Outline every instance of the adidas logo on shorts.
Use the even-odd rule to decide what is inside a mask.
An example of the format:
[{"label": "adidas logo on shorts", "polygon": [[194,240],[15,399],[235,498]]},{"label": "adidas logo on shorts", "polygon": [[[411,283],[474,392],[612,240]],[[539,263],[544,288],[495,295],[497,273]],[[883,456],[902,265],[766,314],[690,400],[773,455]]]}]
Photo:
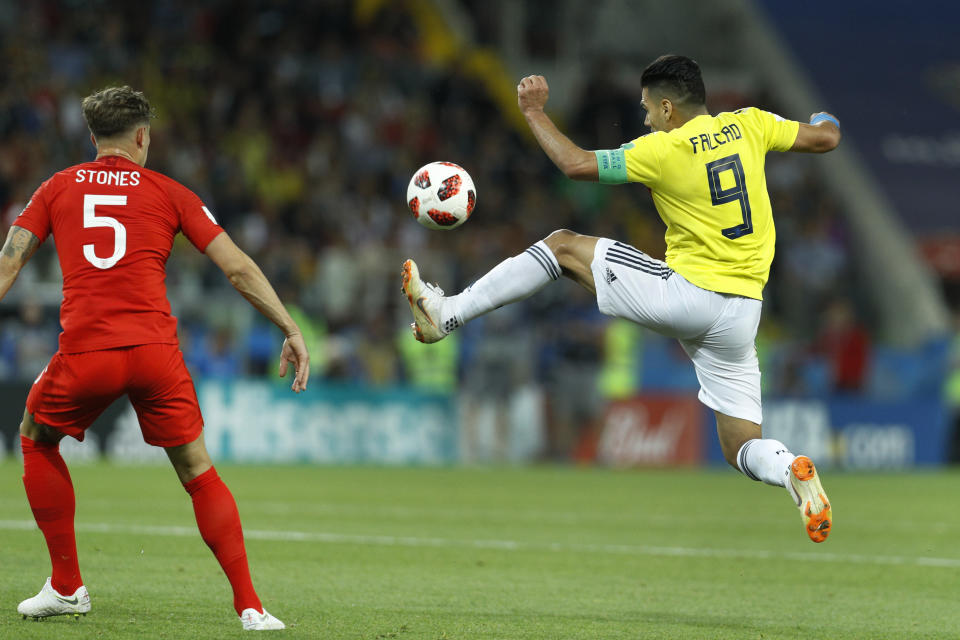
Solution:
[{"label": "adidas logo on shorts", "polygon": [[612,271],[609,267],[606,267],[605,279],[607,284],[611,284],[613,282],[617,280],[617,277]]}]

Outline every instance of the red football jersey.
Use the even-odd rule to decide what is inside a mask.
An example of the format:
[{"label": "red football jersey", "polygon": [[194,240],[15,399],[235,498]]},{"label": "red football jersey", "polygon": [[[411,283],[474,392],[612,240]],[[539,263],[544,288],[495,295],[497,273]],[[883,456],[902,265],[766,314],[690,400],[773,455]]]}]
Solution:
[{"label": "red football jersey", "polygon": [[52,232],[63,276],[63,300],[60,312],[61,325],[60,352],[72,353],[154,343],[177,343],[176,322],[166,296],[165,267],[177,232],[181,231],[202,252],[223,230],[197,195],[175,181],[119,156],[108,156],[95,161],[74,166],[52,176],[37,189],[27,206],[13,224],[34,233],[42,243]]}]

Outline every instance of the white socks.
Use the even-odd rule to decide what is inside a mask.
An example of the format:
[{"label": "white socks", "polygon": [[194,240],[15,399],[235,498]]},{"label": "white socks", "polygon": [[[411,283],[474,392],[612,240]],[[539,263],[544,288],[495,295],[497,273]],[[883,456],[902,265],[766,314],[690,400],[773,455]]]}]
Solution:
[{"label": "white socks", "polygon": [[796,456],[790,452],[784,444],[777,440],[771,439],[751,439],[744,443],[737,455],[737,465],[743,474],[754,480],[758,480],[771,485],[785,487],[790,473],[790,466]]},{"label": "white socks", "polygon": [[444,300],[441,316],[441,322],[446,322],[449,317],[455,319],[459,326],[477,317],[507,304],[529,297],[549,283],[559,278],[561,271],[560,265],[551,250],[543,241],[539,241],[523,253],[503,261],[458,295],[449,297]]}]

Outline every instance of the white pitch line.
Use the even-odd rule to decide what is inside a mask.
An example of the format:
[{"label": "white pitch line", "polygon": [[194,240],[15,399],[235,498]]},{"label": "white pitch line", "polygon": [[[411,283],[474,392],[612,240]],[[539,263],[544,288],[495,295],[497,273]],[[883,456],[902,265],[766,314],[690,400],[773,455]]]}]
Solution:
[{"label": "white pitch line", "polygon": [[[804,562],[843,563],[871,565],[889,565],[952,568],[960,568],[960,558],[893,556],[831,553],[827,552],[801,552],[737,549],[611,544],[557,543],[543,543],[490,539],[457,539],[407,536],[372,535],[272,530],[244,530],[245,538],[251,540],[406,547],[461,548],[485,549],[515,551],[539,551],[665,557],[690,557],[793,560]],[[80,532],[116,534],[133,534],[175,537],[194,537],[199,535],[196,527],[138,525],[107,523],[77,523],[76,530]],[[35,522],[28,520],[0,520],[0,530],[38,530]]]}]

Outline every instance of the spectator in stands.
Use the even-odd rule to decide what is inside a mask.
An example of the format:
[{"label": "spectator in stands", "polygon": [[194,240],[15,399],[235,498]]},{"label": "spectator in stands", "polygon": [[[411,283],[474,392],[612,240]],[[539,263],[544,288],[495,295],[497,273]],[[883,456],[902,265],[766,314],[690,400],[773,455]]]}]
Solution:
[{"label": "spectator in stands", "polygon": [[831,300],[823,316],[823,324],[815,345],[815,352],[825,356],[829,364],[831,387],[834,392],[844,393],[857,392],[863,390],[867,375],[870,353],[870,339],[867,331],[857,318],[853,306],[846,297]]}]

